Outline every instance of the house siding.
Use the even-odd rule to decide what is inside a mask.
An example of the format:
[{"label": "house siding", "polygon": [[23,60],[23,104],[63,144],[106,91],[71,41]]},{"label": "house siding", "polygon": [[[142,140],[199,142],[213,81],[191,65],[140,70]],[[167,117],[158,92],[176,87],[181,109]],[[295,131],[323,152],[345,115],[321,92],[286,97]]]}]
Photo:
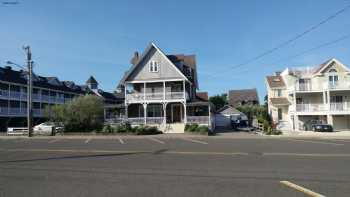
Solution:
[{"label": "house siding", "polygon": [[[127,81],[135,81],[150,80],[155,79],[153,80],[166,79],[184,79],[184,78],[176,68],[166,59],[165,58],[159,51],[154,48],[151,49],[151,50],[142,61],[134,71],[128,78]],[[156,61],[160,65],[159,70],[158,72],[150,72],[149,69],[149,62],[151,61]]]}]

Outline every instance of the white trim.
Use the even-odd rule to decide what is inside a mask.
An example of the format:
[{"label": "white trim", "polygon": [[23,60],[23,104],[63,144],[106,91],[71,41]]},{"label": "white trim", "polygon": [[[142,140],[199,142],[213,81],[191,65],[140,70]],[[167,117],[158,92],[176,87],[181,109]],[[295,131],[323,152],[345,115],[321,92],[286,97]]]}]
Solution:
[{"label": "white trim", "polygon": [[129,81],[125,81],[125,85],[127,83],[148,83],[161,82],[165,82],[178,81],[182,81],[185,79],[178,79],[174,78],[176,79],[164,79],[148,80],[141,80]]}]

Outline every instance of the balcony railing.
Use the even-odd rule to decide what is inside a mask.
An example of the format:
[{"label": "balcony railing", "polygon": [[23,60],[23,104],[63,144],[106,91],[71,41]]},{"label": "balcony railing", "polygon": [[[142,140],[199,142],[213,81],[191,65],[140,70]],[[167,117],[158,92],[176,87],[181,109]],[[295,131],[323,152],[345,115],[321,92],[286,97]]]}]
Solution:
[{"label": "balcony railing", "polygon": [[350,111],[350,103],[348,102],[337,102],[333,103],[330,103],[330,111]]},{"label": "balcony railing", "polygon": [[[157,92],[155,93],[130,93],[126,95],[126,99],[129,101],[135,101],[152,100],[163,100],[164,98],[164,93],[162,92]],[[184,92],[166,92],[165,95],[165,99],[167,100],[184,99]]]},{"label": "balcony railing", "polygon": [[331,83],[329,82],[325,83],[325,85],[324,85],[326,89],[349,89],[350,91],[350,83],[348,82],[343,82],[345,81],[341,82],[340,81]]},{"label": "balcony railing", "polygon": [[[11,107],[10,108],[6,107],[0,107],[0,115],[5,116],[26,116],[27,114],[27,108]],[[33,116],[35,117],[39,117],[43,116],[43,110],[41,109],[33,109]]]},{"label": "balcony railing", "polygon": [[322,104],[296,104],[296,111],[299,112],[314,112],[325,111],[327,109],[326,105]]}]

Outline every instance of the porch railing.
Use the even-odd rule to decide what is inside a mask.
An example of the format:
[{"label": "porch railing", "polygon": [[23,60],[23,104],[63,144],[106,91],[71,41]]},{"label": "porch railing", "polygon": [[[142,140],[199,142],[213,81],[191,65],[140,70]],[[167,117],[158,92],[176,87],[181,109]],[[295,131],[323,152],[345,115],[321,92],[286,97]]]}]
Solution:
[{"label": "porch railing", "polygon": [[[163,100],[164,96],[164,93],[162,92],[157,92],[153,93],[145,93],[147,94],[141,93],[131,93],[126,95],[126,99],[130,101],[135,101],[152,100]],[[169,100],[178,99],[184,99],[185,97],[183,92],[166,92],[165,95],[165,99]]]},{"label": "porch railing", "polygon": [[208,124],[209,122],[209,116],[187,116],[187,123],[191,124],[195,123],[200,124]]},{"label": "porch railing", "polygon": [[164,117],[147,117],[146,120],[147,124],[162,124],[164,119]]},{"label": "porch railing", "polygon": [[144,117],[136,117],[132,118],[128,118],[127,121],[131,124],[144,124]]}]

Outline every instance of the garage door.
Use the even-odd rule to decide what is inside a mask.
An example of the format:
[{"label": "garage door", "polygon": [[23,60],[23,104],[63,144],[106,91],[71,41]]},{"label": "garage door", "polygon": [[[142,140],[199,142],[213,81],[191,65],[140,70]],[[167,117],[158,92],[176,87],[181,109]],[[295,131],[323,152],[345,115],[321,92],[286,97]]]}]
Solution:
[{"label": "garage door", "polygon": [[215,117],[215,122],[217,127],[231,127],[230,118],[229,116],[225,116],[221,114],[216,114]]}]

